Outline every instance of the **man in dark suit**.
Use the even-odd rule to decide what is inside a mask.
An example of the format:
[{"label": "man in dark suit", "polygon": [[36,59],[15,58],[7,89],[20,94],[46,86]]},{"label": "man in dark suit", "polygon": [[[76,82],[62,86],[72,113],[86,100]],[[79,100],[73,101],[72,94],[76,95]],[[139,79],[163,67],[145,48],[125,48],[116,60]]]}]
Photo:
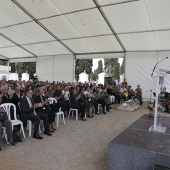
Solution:
[{"label": "man in dark suit", "polygon": [[2,99],[3,103],[11,103],[11,99],[13,95],[10,95],[9,97],[8,92],[8,86],[3,85],[2,87],[1,85],[1,88],[3,95]]},{"label": "man in dark suit", "polygon": [[48,119],[48,118],[46,114],[38,112],[35,111],[36,108],[41,107],[42,107],[42,104],[40,103],[35,103],[34,99],[32,98],[32,94],[33,94],[32,90],[28,89],[26,89],[25,92],[25,97],[22,98],[20,102],[20,107],[21,109],[22,119],[25,126],[27,122],[27,120],[30,120],[34,122],[34,131],[33,138],[40,139],[44,139],[38,133],[39,126],[40,122],[40,119],[43,119],[43,121],[45,129],[44,134],[45,134],[49,136],[53,135],[48,131],[49,126]]},{"label": "man in dark suit", "polygon": [[20,91],[20,87],[19,86],[15,86],[15,91],[11,100],[12,102],[16,107],[16,112],[19,116],[20,120],[21,119],[21,115],[19,106],[18,105],[20,102],[21,98]]}]

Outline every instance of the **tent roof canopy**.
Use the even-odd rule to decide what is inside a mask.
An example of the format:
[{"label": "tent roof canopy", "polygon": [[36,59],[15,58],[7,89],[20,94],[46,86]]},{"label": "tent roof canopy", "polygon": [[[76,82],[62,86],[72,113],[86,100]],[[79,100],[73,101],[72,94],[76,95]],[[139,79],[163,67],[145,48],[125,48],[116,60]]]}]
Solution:
[{"label": "tent roof canopy", "polygon": [[95,57],[102,54],[107,56],[120,53],[117,57],[123,57],[124,52],[149,51],[170,51],[170,22],[168,22],[170,17],[170,0],[85,0],[20,0],[0,0],[0,58],[14,59],[17,58],[35,58],[39,56],[64,55],[71,54],[86,58]]}]

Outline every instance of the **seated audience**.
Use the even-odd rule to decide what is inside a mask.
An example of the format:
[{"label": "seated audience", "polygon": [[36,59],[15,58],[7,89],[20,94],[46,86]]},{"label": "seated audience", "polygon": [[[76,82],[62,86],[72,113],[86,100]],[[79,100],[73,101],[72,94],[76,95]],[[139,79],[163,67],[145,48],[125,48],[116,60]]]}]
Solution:
[{"label": "seated audience", "polygon": [[[105,108],[107,104],[105,104],[107,103],[103,100],[102,95],[100,91],[100,89],[101,88],[97,87],[95,92],[94,93],[94,98],[95,102],[99,103],[97,104],[102,104],[103,114],[106,114]],[[95,106],[95,113],[98,113],[98,107]],[[109,111],[109,109],[106,110]]]},{"label": "seated audience", "polygon": [[35,96],[35,101],[36,103],[40,103],[43,105],[41,106],[37,108],[36,107],[36,112],[39,112],[44,113],[48,116],[49,128],[48,127],[49,132],[54,132],[55,128],[54,130],[55,115],[55,112],[52,111],[50,107],[49,102],[51,100],[46,99],[45,96],[43,96],[44,91],[43,88],[38,88],[37,91],[38,93],[36,97]]},{"label": "seated audience", "polygon": [[45,134],[49,136],[53,135],[48,131],[49,126],[48,119],[48,118],[46,114],[40,112],[36,112],[35,109],[39,107],[42,107],[42,104],[40,103],[35,103],[34,97],[33,99],[32,96],[32,90],[28,89],[26,89],[25,92],[25,96],[21,99],[20,104],[21,112],[23,120],[23,124],[25,125],[27,124],[27,120],[30,120],[34,122],[34,131],[33,138],[40,139],[44,139],[38,133],[40,121],[40,119],[43,119],[44,127],[45,127],[44,134]]},{"label": "seated audience", "polygon": [[60,85],[58,85],[56,86],[56,90],[53,94],[53,96],[57,101],[57,106],[59,103],[59,107],[61,107],[63,112],[65,113],[66,109],[68,108],[67,104],[64,100],[64,96],[61,90]]},{"label": "seated audience", "polygon": [[81,96],[81,94],[79,94],[76,98],[76,92],[74,88],[75,87],[70,87],[69,91],[70,93],[70,98],[69,96],[70,104],[71,108],[79,109],[81,113],[81,119],[84,121],[86,121],[85,114],[86,108],[86,104],[82,103],[81,102],[81,106],[79,100]]}]

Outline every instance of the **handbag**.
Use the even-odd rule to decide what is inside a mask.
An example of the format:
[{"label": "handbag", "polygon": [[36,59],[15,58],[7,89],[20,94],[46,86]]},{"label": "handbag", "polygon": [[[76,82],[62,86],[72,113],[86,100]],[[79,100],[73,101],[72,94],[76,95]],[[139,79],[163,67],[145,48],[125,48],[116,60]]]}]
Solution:
[{"label": "handbag", "polygon": [[7,118],[7,113],[5,112],[0,112],[0,121],[5,121]]}]

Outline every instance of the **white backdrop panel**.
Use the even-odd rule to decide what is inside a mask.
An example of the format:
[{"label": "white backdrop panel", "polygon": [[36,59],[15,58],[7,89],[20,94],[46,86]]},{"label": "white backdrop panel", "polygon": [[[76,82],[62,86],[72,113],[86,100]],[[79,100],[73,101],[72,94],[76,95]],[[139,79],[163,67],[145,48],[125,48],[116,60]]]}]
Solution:
[{"label": "white backdrop panel", "polygon": [[47,80],[51,82],[53,81],[53,58],[55,57],[51,56],[48,56],[44,57],[37,57],[36,69],[36,73],[40,81],[45,81]]},{"label": "white backdrop panel", "polygon": [[[155,79],[151,77],[152,70],[154,66],[157,61],[157,54],[155,53],[139,53],[136,52],[132,53],[126,53],[125,64],[125,78],[129,85],[131,85],[134,90],[138,84],[140,84],[142,89],[143,89],[143,98],[149,100],[150,94],[149,92],[145,92],[147,91],[155,88]],[[152,96],[153,98],[153,95]]]},{"label": "white backdrop panel", "polygon": [[74,80],[74,66],[75,68],[74,60],[74,56],[72,55],[68,55],[62,56],[62,55],[60,56],[56,56],[54,59],[54,80],[57,81],[73,82]]},{"label": "white backdrop panel", "polygon": [[73,82],[74,80],[74,59],[73,55],[60,55],[56,56],[52,56],[48,57],[49,56],[43,57],[37,57],[36,72],[38,77],[40,81],[45,81],[47,80],[51,82],[54,81],[58,81]]}]

